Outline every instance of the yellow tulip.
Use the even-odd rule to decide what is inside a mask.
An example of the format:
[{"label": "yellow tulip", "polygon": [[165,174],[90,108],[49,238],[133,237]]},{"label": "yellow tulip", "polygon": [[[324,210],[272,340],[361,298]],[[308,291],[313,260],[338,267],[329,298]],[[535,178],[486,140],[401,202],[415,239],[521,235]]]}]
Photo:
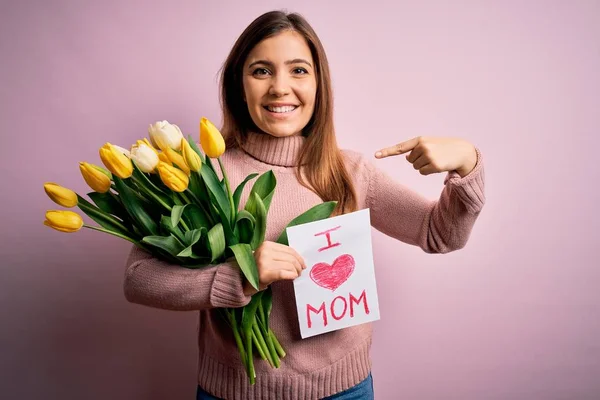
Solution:
[{"label": "yellow tulip", "polygon": [[170,189],[176,192],[182,192],[186,190],[189,183],[189,179],[186,173],[179,169],[166,163],[161,161],[157,167],[160,177],[163,183]]},{"label": "yellow tulip", "polygon": [[57,184],[52,182],[48,182],[44,184],[44,189],[46,193],[50,198],[53,201],[59,205],[69,208],[76,206],[78,202],[77,194],[73,191]]},{"label": "yellow tulip", "polygon": [[70,233],[78,231],[83,225],[83,221],[79,214],[71,211],[59,210],[50,210],[46,212],[45,217],[44,225],[48,226],[56,230],[63,232]]},{"label": "yellow tulip", "polygon": [[213,158],[218,158],[224,153],[225,149],[225,143],[222,135],[220,132],[207,118],[203,117],[200,123],[200,140],[202,148],[204,152],[208,157]]},{"label": "yellow tulip", "polygon": [[183,157],[173,149],[167,147],[163,152],[165,154],[172,164],[174,164],[178,167],[184,172],[189,175],[190,171],[190,170],[185,161]]},{"label": "yellow tulip", "polygon": [[79,164],[81,173],[86,183],[95,191],[100,193],[104,193],[108,192],[111,186],[111,181],[109,177],[106,173],[102,171],[101,167],[96,166],[92,164],[85,162],[80,162]]},{"label": "yellow tulip", "polygon": [[165,153],[163,152],[159,152],[158,155],[160,161],[170,165],[172,165],[171,161],[169,159]]},{"label": "yellow tulip", "polygon": [[105,145],[100,148],[99,153],[101,160],[110,172],[122,179],[129,178],[133,172],[133,166],[131,160],[118,148],[109,143],[105,143]]},{"label": "yellow tulip", "polygon": [[202,162],[200,156],[192,148],[186,139],[182,139],[181,144],[182,154],[185,162],[191,171],[198,172],[202,166]]}]

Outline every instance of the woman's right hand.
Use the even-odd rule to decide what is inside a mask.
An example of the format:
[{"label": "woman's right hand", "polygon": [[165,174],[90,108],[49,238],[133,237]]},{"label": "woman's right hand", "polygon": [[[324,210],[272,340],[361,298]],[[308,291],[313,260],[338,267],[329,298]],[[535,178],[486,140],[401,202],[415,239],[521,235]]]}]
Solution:
[{"label": "woman's right hand", "polygon": [[[259,283],[259,289],[263,290],[272,283],[281,280],[293,280],[300,276],[302,272],[306,267],[304,260],[297,251],[288,246],[269,241],[265,241],[255,250],[254,255],[258,271]],[[244,286],[244,295],[252,295],[258,291],[245,279]]]}]

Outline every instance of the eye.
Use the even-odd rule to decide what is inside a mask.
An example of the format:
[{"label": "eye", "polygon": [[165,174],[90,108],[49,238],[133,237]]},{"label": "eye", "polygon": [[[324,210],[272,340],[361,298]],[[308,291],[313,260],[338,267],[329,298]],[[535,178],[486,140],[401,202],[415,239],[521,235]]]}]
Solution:
[{"label": "eye", "polygon": [[295,74],[299,74],[299,75],[303,74],[307,74],[308,72],[305,68],[299,67],[297,67],[293,69],[293,73]]},{"label": "eye", "polygon": [[255,76],[262,76],[266,75],[270,73],[266,68],[264,68],[260,67],[262,68],[257,68],[253,70],[252,74]]}]

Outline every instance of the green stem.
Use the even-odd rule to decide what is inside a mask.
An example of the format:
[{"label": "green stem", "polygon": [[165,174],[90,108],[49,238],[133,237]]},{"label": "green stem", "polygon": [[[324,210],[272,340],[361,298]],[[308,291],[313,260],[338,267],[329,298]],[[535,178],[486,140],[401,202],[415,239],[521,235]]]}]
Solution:
[{"label": "green stem", "polygon": [[84,224],[83,227],[94,230],[110,234],[114,236],[116,236],[129,241],[133,243],[133,244],[140,245],[138,244],[140,243],[133,239],[126,236],[110,230],[102,228]]},{"label": "green stem", "polygon": [[160,199],[152,190],[148,189],[136,178],[132,176],[132,178],[144,192],[150,196],[161,205],[171,212],[172,208],[172,207],[167,204]]},{"label": "green stem", "polygon": [[243,343],[240,335],[238,330],[237,321],[235,315],[235,310],[228,310],[227,312],[228,316],[232,329],[234,337],[240,353],[240,357],[243,364],[246,365],[246,355]]},{"label": "green stem", "polygon": [[252,326],[253,332],[255,337],[257,338],[258,344],[257,346],[261,355],[262,359],[264,360],[268,359],[269,363],[273,366],[273,361],[268,350],[266,343],[255,318]]},{"label": "green stem", "polygon": [[225,182],[228,194],[228,196],[230,203],[231,214],[231,218],[232,224],[235,220],[235,212],[236,212],[234,203],[233,199],[233,195],[227,175],[226,171],[223,165],[220,157],[217,159]]},{"label": "green stem", "polygon": [[[189,204],[193,204],[193,203],[185,193],[186,192],[179,192],[179,194],[182,198],[185,201]],[[186,189],[186,191],[189,191],[189,189]]]},{"label": "green stem", "polygon": [[252,336],[255,348],[257,349],[262,360],[267,360],[267,357],[262,346],[261,345],[259,340],[255,331],[253,331]]},{"label": "green stem", "polygon": [[186,231],[190,231],[190,229],[186,223],[182,218],[180,221],[182,224],[182,225]]},{"label": "green stem", "polygon": [[279,368],[280,366],[280,360],[279,355],[275,346],[274,343],[273,339],[269,333],[269,332],[268,328],[267,330],[263,330],[264,336],[266,336],[266,343],[273,362],[273,364],[272,364],[275,368]]},{"label": "green stem", "polygon": [[272,340],[277,351],[280,357],[283,358],[286,356],[286,353],[281,345],[277,339],[274,333],[270,328],[269,330],[269,336]]},{"label": "green stem", "polygon": [[244,333],[246,341],[247,369],[250,380],[250,384],[253,385],[255,384],[255,376],[256,378],[255,372],[252,353],[252,328],[248,329]]},{"label": "green stem", "polygon": [[261,300],[261,302],[258,308],[258,315],[260,319],[263,336],[265,339],[269,355],[271,355],[272,365],[277,368],[280,366],[280,361],[279,357],[281,354],[278,350],[277,346],[281,347],[277,341],[269,327],[268,316],[264,309],[264,305]]}]

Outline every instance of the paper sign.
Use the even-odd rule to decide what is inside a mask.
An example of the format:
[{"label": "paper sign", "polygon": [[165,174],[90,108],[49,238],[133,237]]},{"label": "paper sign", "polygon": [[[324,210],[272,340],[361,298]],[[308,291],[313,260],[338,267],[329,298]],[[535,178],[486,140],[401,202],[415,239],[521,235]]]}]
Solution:
[{"label": "paper sign", "polygon": [[369,208],[359,211],[287,228],[288,242],[304,259],[307,267],[294,282],[295,293],[299,323],[302,338],[308,337],[380,319],[373,260],[370,218]]}]

